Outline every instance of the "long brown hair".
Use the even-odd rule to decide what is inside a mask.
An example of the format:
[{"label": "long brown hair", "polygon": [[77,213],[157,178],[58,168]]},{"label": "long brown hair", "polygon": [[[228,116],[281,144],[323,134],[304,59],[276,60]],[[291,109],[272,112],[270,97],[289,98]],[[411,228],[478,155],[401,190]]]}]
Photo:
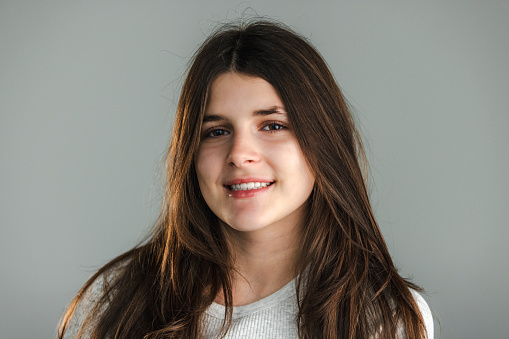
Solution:
[{"label": "long brown hair", "polygon": [[[407,338],[424,338],[426,331],[422,316],[409,288],[419,288],[400,277],[393,264],[371,208],[363,174],[364,151],[351,114],[334,78],[323,59],[307,40],[281,24],[265,21],[256,21],[237,25],[226,25],[211,35],[194,55],[183,86],[177,110],[171,143],[167,156],[167,182],[161,215],[147,241],[105,265],[87,282],[72,302],[60,324],[59,339],[63,337],[80,305],[89,301],[90,307],[80,322],[78,337],[86,332],[90,338],[200,338],[200,317],[218,294],[223,293],[226,309],[223,333],[227,331],[231,320],[232,302],[231,275],[233,265],[225,235],[200,193],[194,166],[194,157],[199,147],[201,125],[211,84],[218,75],[231,71],[262,78],[271,84],[279,94],[286,108],[300,146],[316,178],[315,186],[309,200],[298,270],[300,274],[297,285],[299,310],[296,321],[300,338],[395,338],[398,328],[404,330]],[[101,290],[90,303],[90,290],[99,285]]]}]

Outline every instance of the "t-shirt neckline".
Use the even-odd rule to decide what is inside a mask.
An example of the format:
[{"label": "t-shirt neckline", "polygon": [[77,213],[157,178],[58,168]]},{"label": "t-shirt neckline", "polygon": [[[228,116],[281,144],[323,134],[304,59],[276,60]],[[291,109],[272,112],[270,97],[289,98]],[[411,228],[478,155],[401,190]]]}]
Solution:
[{"label": "t-shirt neckline", "polygon": [[[270,295],[252,303],[240,306],[234,306],[233,309],[232,319],[238,319],[259,311],[268,309],[275,306],[288,299],[296,295],[296,291],[295,287],[296,279],[294,278],[284,286]],[[225,315],[225,306],[219,304],[215,302],[213,302],[206,311],[207,314],[219,319],[223,319]]]}]

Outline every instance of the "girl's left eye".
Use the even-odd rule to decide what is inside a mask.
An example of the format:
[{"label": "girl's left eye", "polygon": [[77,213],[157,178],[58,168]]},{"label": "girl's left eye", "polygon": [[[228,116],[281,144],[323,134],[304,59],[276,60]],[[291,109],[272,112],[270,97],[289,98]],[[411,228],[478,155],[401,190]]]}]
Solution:
[{"label": "girl's left eye", "polygon": [[266,124],[262,129],[262,130],[267,131],[275,131],[284,129],[288,128],[284,125],[279,123],[273,122]]}]

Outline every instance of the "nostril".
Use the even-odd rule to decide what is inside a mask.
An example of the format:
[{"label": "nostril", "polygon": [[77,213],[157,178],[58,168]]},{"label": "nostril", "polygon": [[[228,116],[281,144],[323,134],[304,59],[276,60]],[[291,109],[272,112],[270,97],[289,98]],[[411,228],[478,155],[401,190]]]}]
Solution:
[{"label": "nostril", "polygon": [[241,153],[238,153],[230,154],[227,159],[228,164],[231,165],[238,167],[242,167],[243,165],[252,164],[256,163],[260,159],[259,155],[255,152],[245,152]]}]

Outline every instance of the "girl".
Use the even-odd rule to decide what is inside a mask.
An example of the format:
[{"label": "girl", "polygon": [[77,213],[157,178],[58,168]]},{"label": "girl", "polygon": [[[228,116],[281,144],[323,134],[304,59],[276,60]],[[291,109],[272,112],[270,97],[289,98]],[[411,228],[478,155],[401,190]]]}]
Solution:
[{"label": "girl", "polygon": [[330,71],[321,56],[306,40],[282,25],[263,20],[238,26],[225,26],[208,38],[195,54],[183,85],[167,160],[168,181],[159,220],[145,243],[116,258],[99,270],[84,286],[73,300],[60,325],[59,337],[119,338],[433,338],[431,314],[416,286],[400,277],[393,264],[372,211],[363,175],[366,163],[361,141],[346,103]]}]

